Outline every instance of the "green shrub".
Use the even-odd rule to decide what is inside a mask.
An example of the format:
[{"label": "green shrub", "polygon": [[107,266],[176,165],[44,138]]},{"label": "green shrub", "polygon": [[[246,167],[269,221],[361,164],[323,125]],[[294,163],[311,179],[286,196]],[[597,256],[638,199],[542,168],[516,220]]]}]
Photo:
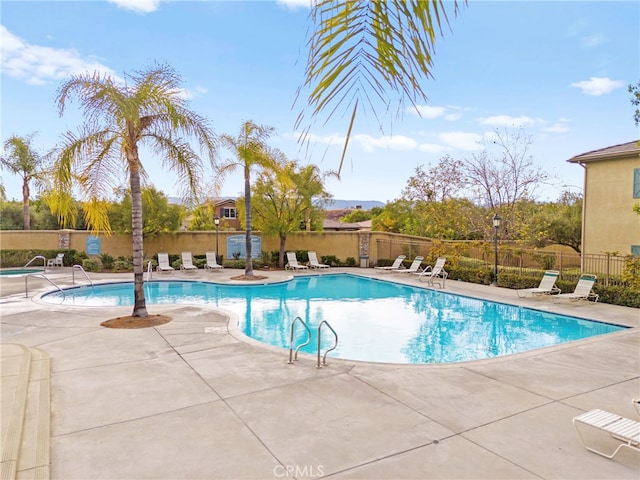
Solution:
[{"label": "green shrub", "polygon": [[326,264],[332,266],[338,266],[340,265],[340,261],[336,256],[332,255],[328,255],[326,256],[321,256],[320,261],[321,263]]},{"label": "green shrub", "polygon": [[114,257],[106,253],[100,254],[100,258],[103,268],[109,270],[113,269],[114,261],[115,261]]},{"label": "green shrub", "polygon": [[97,272],[99,269],[100,265],[98,261],[94,259],[87,258],[82,260],[82,268],[87,272]]},{"label": "green shrub", "polygon": [[493,277],[493,271],[488,269],[482,268],[481,269],[475,268],[465,267],[460,265],[453,267],[454,266],[447,267],[445,264],[445,269],[449,274],[448,278],[450,279],[487,285],[491,284]]},{"label": "green shrub", "polygon": [[114,261],[113,270],[114,272],[129,271],[133,269],[133,267],[131,263],[126,260],[120,259]]},{"label": "green shrub", "polygon": [[597,282],[594,286],[593,291],[599,295],[599,302],[618,305],[635,308],[640,308],[640,291],[626,287],[618,286],[610,286],[598,285]]},{"label": "green shrub", "polygon": [[356,266],[356,261],[354,257],[347,257],[346,262],[345,260],[345,265],[348,266]]}]

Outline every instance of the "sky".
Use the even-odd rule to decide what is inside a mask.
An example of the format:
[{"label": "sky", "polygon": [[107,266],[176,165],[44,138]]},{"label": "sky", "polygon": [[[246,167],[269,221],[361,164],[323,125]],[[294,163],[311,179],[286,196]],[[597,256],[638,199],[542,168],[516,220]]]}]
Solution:
[{"label": "sky", "polygon": [[[640,139],[628,86],[640,83],[640,1],[493,1],[469,0],[435,43],[435,57],[431,76],[420,83],[429,100],[418,105],[420,116],[408,101],[400,114],[378,110],[383,129],[370,110],[358,116],[340,178],[327,178],[325,186],[335,199],[392,201],[398,198],[417,167],[433,168],[444,155],[465,160],[491,147],[492,134],[521,128],[532,141],[529,151],[534,165],[552,177],[533,194],[540,201],[555,201],[564,189],[580,193],[584,174],[580,166],[566,162],[574,155]],[[245,120],[275,128],[268,143],[302,164],[315,163],[322,171],[337,170],[349,119],[342,111],[311,124],[308,146],[300,143],[295,119],[306,106],[306,97],[295,97],[304,79],[310,23],[308,0],[227,1],[137,0],[41,1],[0,1],[0,133],[3,142],[12,135],[25,136],[36,132],[33,145],[42,153],[57,145],[66,131],[77,131],[83,121],[75,101],[60,117],[55,102],[57,89],[70,75],[98,71],[121,79],[156,62],[171,65],[181,76],[190,108],[208,119],[214,133],[236,135]],[[144,150],[142,161],[150,175],[149,182],[171,197],[182,192],[171,173],[161,169],[159,160]],[[235,197],[243,193],[241,172],[227,177],[218,192],[209,189],[211,195]],[[9,199],[21,199],[21,180],[5,170],[0,173]],[[208,167],[202,181],[211,186],[215,173]],[[230,152],[219,150],[219,161],[233,158]]]}]

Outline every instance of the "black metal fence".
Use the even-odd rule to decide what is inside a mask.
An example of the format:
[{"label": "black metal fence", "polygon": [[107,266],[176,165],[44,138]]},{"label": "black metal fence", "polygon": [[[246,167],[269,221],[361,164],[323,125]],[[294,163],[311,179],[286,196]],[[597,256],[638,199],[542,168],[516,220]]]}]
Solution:
[{"label": "black metal fence", "polygon": [[[581,273],[588,273],[597,275],[600,283],[606,285],[624,285],[622,278],[627,257],[622,255],[584,254],[562,251],[554,251],[518,248],[512,245],[500,244],[498,250],[498,266],[520,275],[541,274],[546,270],[558,270],[562,279],[570,281],[577,280]],[[482,264],[489,269],[493,268],[495,261],[495,254],[493,242],[463,241],[455,241],[433,242],[426,239],[407,239],[387,240],[379,239],[377,243],[379,258],[395,259],[399,255],[406,255],[409,260],[419,255],[429,258],[439,256],[454,257],[459,263]]]}]

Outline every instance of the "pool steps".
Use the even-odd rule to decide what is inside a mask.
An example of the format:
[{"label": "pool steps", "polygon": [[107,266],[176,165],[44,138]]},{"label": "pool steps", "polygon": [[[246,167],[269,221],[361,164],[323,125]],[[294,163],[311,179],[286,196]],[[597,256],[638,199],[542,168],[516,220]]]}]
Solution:
[{"label": "pool steps", "polygon": [[50,435],[51,413],[50,374],[50,359],[47,353],[39,349],[17,344],[1,344],[0,349],[1,354],[2,390],[1,452],[2,458],[0,477],[2,480],[29,479],[41,479],[45,480],[50,478]]}]

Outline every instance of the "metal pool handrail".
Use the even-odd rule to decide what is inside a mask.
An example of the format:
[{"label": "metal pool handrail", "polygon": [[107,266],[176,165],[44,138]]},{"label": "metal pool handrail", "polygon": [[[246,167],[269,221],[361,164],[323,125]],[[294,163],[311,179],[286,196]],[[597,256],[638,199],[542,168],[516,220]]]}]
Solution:
[{"label": "metal pool handrail", "polygon": [[[307,325],[301,317],[295,317],[291,323],[290,332],[289,364],[291,364],[297,360],[298,351],[303,347],[309,344],[311,340],[311,331]],[[303,343],[298,346],[295,351],[295,357],[293,353],[293,348],[294,328],[297,321],[299,321],[307,331],[307,340]]]},{"label": "metal pool handrail", "polygon": [[[336,348],[338,344],[338,335],[336,332],[326,320],[323,320],[319,325],[317,329],[318,342],[317,359],[317,368],[321,368],[326,365],[326,358],[328,353]],[[324,324],[330,329],[333,334],[335,338],[335,342],[333,346],[325,351],[322,360],[322,367],[320,362],[321,355],[320,351],[321,347],[321,329]]]},{"label": "metal pool handrail", "polygon": [[72,282],[75,286],[75,269],[79,269],[84,275],[84,277],[88,280],[92,287],[94,286],[93,282],[92,281],[82,266],[78,264],[74,264],[76,265],[73,265],[72,276]]},{"label": "metal pool handrail", "polygon": [[28,298],[28,281],[29,277],[36,276],[42,277],[43,278],[56,288],[62,293],[63,297],[65,297],[65,293],[63,289],[62,289],[45,274],[47,273],[33,273],[25,276],[25,297]]},{"label": "metal pool handrail", "polygon": [[46,267],[46,261],[47,261],[45,257],[40,255],[36,255],[38,256],[34,256],[23,268],[25,268],[27,267],[33,262],[37,259],[42,259],[43,261],[43,267],[47,268]]}]

